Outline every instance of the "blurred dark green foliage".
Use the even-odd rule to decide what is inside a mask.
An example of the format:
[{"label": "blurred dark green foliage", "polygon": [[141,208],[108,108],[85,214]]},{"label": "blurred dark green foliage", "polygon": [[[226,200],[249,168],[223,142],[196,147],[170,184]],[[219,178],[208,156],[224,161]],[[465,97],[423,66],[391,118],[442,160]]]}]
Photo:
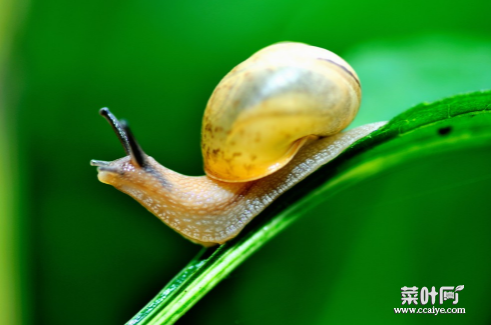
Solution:
[{"label": "blurred dark green foliage", "polygon": [[[491,87],[490,1],[414,1],[409,3],[388,1],[179,1],[99,1],[69,2],[32,0],[28,5],[15,36],[9,64],[7,109],[18,145],[20,200],[18,217],[22,230],[23,263],[25,324],[123,324],[171,279],[199,249],[167,228],[130,198],[97,181],[95,170],[88,165],[90,159],[112,160],[123,156],[123,151],[106,122],[97,115],[97,109],[108,105],[117,115],[128,119],[144,150],[166,166],[184,174],[199,175],[203,173],[199,144],[202,112],[215,85],[234,66],[265,45],[284,40],[300,41],[329,49],[345,57],[359,73],[366,97],[356,125],[390,118],[414,104],[458,93]],[[466,185],[464,179],[480,177],[472,167],[490,159],[485,153],[466,150],[410,163],[398,170],[390,170],[327,202],[263,249],[187,314],[180,324],[309,324],[371,322],[381,324],[399,302],[402,285],[467,285],[472,281],[452,276],[454,270],[488,271],[487,247],[480,242],[489,227],[489,210],[481,210],[489,182]],[[477,283],[463,291],[473,303],[471,313],[484,313],[488,301],[476,299],[489,284]],[[422,318],[399,317],[400,324],[420,322]],[[458,315],[438,318],[441,322],[458,322]],[[438,161],[451,162],[459,157],[463,162],[441,166]],[[429,198],[423,189],[437,194]]]}]

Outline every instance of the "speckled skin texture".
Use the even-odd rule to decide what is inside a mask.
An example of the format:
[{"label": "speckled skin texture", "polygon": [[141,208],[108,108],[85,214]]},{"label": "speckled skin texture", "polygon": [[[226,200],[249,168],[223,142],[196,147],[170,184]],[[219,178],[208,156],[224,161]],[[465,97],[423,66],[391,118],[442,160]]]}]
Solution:
[{"label": "speckled skin texture", "polygon": [[314,140],[303,146],[288,164],[274,173],[258,180],[239,183],[230,183],[216,180],[207,176],[195,177],[183,176],[160,165],[151,157],[147,157],[148,166],[143,168],[135,167],[129,156],[114,161],[103,167],[99,167],[98,180],[111,185],[133,197],[151,212],[172,228],[193,242],[208,246],[224,243],[234,237],[257,215],[280,195],[320,167],[333,159],[357,140],[369,134],[385,123],[381,122],[367,125],[331,136]]},{"label": "speckled skin texture", "polygon": [[211,96],[204,114],[202,128],[202,151],[207,175],[228,182],[243,182],[261,178],[274,172],[287,164],[311,135],[326,136],[340,132],[353,120],[358,110],[361,99],[360,83],[354,70],[341,58],[328,50],[300,43],[287,42],[272,45],[259,51],[237,66],[222,79]]}]

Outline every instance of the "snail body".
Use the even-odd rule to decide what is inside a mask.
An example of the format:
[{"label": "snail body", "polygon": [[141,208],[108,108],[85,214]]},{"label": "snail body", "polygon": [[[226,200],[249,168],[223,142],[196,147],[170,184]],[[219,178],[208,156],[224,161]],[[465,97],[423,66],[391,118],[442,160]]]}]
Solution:
[{"label": "snail body", "polygon": [[346,132],[340,133],[355,117],[361,100],[361,90],[357,75],[346,62],[333,53],[323,49],[299,43],[279,43],[261,50],[236,67],[222,79],[212,94],[204,114],[202,132],[202,149],[206,175],[198,177],[185,176],[165,168],[143,152],[125,123],[119,121],[105,108],[100,111],[114,128],[128,156],[111,162],[93,160],[91,164],[98,167],[98,177],[101,182],[109,184],[133,197],[151,212],[179,233],[194,242],[206,246],[224,243],[237,235],[251,220],[280,195],[321,166],[337,156],[354,142],[382,125],[378,123],[363,126]]}]

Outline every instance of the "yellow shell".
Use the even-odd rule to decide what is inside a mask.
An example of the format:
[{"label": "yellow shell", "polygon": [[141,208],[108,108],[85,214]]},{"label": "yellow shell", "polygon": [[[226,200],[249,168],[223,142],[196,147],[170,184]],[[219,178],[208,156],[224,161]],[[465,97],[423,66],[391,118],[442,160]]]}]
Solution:
[{"label": "yellow shell", "polygon": [[206,174],[216,179],[229,182],[243,182],[261,178],[276,171],[288,163],[308,138],[332,135],[341,131],[354,119],[361,101],[361,90],[359,80],[353,69],[341,58],[328,50],[300,43],[279,43],[262,49],[237,66],[222,79],[211,96],[204,114],[202,132],[202,149]]}]

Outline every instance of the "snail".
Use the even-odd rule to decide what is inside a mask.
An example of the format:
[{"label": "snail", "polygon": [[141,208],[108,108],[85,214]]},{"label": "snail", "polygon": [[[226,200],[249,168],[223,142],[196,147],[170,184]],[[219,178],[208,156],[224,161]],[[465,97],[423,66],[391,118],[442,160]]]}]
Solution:
[{"label": "snail", "polygon": [[361,91],[360,82],[354,70],[341,58],[328,50],[300,43],[287,42],[271,45],[257,52],[229,72],[218,84],[208,102],[203,119],[201,145],[206,175],[198,177],[185,176],[163,167],[141,149],[125,121],[120,121],[105,107],[99,112],[109,121],[128,155],[112,162],[92,160],[91,165],[98,167],[98,179],[130,195],[165,223],[191,241],[206,246],[222,244],[236,236],[251,220],[280,195],[324,164],[331,160],[356,141],[380,127],[383,123],[368,124],[345,132],[340,132],[355,118],[361,101]]}]

